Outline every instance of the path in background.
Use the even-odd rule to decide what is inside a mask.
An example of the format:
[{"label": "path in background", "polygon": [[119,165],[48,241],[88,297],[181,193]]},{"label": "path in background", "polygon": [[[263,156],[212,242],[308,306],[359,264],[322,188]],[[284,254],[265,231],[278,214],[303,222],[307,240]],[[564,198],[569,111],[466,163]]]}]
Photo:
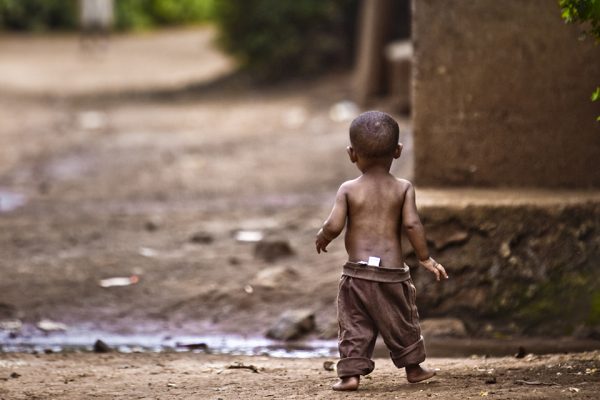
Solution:
[{"label": "path in background", "polygon": [[108,42],[85,52],[77,35],[54,34],[49,36],[31,35],[12,35],[0,34],[0,93],[57,96],[63,96],[171,89],[213,80],[229,73],[234,69],[234,63],[214,46],[215,30],[208,26],[201,28],[169,30],[156,32],[121,35],[113,35]]}]

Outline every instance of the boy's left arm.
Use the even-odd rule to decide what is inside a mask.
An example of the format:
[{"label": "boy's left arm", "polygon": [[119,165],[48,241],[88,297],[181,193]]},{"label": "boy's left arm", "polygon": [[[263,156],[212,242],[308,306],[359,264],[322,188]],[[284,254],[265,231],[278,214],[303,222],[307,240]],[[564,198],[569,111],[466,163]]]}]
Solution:
[{"label": "boy's left arm", "polygon": [[318,253],[322,252],[327,252],[326,248],[330,242],[338,236],[343,230],[345,226],[347,213],[347,200],[344,185],[342,185],[337,192],[334,206],[329,216],[317,234],[315,245]]}]

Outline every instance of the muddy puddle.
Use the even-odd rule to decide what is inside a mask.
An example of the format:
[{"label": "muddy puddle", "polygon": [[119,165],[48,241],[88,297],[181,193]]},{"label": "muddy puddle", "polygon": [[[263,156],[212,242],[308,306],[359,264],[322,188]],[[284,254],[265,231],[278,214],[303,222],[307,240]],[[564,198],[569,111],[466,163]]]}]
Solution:
[{"label": "muddy puddle", "polygon": [[[187,335],[172,335],[161,333],[120,334],[86,329],[71,328],[67,331],[46,333],[27,329],[25,333],[16,335],[0,331],[0,353],[24,352],[29,353],[83,351],[94,351],[94,344],[98,339],[107,344],[111,349],[122,353],[145,352],[194,352],[231,355],[264,356],[294,358],[329,357],[338,357],[337,340],[322,340],[314,339],[289,342],[276,341],[258,336],[247,336],[227,334],[221,335],[216,334],[203,336]],[[468,338],[426,338],[427,356],[436,357],[454,358],[476,356],[494,357],[513,356],[520,354],[546,354],[567,353],[600,350],[600,341],[569,338],[554,339],[550,338],[524,338],[502,339]],[[375,348],[375,357],[388,357],[388,351],[380,338]]]},{"label": "muddy puddle", "polygon": [[307,358],[312,357],[329,357],[337,355],[337,342],[333,340],[311,340],[291,342],[280,342],[261,337],[247,337],[239,335],[211,335],[203,336],[152,334],[123,334],[75,329],[70,329],[66,332],[56,332],[44,334],[11,335],[5,332],[0,334],[0,352],[28,352],[32,353],[76,351],[93,351],[95,341],[100,340],[108,345],[112,349],[121,353],[144,352],[203,352],[215,354],[244,355],[264,355],[275,357]]},{"label": "muddy puddle", "polygon": [[0,213],[9,212],[14,210],[22,206],[26,203],[26,196],[22,194],[4,189],[0,187]]}]

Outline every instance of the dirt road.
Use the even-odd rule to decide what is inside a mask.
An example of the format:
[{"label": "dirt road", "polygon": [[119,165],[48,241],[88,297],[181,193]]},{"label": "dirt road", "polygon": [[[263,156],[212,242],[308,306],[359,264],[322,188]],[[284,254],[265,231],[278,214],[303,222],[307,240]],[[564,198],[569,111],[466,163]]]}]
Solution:
[{"label": "dirt road", "polygon": [[174,399],[179,398],[216,399],[256,399],[260,398],[295,399],[367,398],[372,399],[424,399],[435,398],[451,400],[483,398],[502,399],[596,399],[600,387],[599,352],[570,355],[528,356],[524,359],[506,358],[430,359],[427,364],[439,369],[438,375],[429,381],[417,384],[407,384],[404,371],[397,370],[388,359],[376,359],[376,371],[362,380],[359,392],[345,394],[333,392],[329,387],[336,380],[335,372],[325,370],[322,364],[330,359],[276,359],[265,357],[241,357],[198,354],[102,354],[0,355],[0,399],[64,399],[83,398]]}]

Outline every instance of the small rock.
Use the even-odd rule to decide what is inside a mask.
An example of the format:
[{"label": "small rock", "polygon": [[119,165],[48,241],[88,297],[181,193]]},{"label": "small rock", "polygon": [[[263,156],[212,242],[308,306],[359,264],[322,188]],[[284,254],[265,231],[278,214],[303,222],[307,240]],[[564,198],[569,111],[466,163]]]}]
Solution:
[{"label": "small rock", "polygon": [[496,384],[497,382],[497,380],[495,376],[491,376],[485,379],[485,384]]},{"label": "small rock", "polygon": [[518,351],[515,355],[515,358],[523,358],[527,355],[527,351],[526,350],[523,346],[519,346]]},{"label": "small rock", "polygon": [[293,268],[280,266],[276,267],[266,268],[258,272],[252,280],[251,279],[250,285],[255,287],[272,288],[278,287],[286,283],[294,280],[298,277],[298,273]]},{"label": "small rock", "polygon": [[467,337],[467,332],[464,324],[461,320],[454,318],[433,318],[421,321],[420,325],[424,335],[434,337]]},{"label": "small rock", "polygon": [[510,243],[506,241],[503,241],[501,245],[499,251],[500,255],[504,258],[509,258],[511,255]]},{"label": "small rock", "polygon": [[12,319],[14,320],[4,320],[0,321],[0,330],[6,331],[12,333],[20,332],[22,328],[22,323],[21,321],[17,319]]},{"label": "small rock", "polygon": [[214,237],[210,234],[206,232],[196,232],[191,236],[189,240],[191,243],[200,244],[210,244],[214,241]]},{"label": "small rock", "polygon": [[144,227],[146,231],[153,232],[159,229],[160,225],[157,221],[151,220],[147,220],[144,226]]},{"label": "small rock", "polygon": [[167,385],[166,386],[170,388],[177,388],[177,385],[174,383],[167,383]]},{"label": "small rock", "polygon": [[281,258],[288,257],[294,254],[293,250],[288,242],[284,240],[262,240],[256,244],[254,252],[255,256],[260,259],[264,260],[268,262],[272,262],[276,260]]},{"label": "small rock", "polygon": [[335,371],[336,367],[336,363],[332,361],[325,361],[323,364],[323,368],[327,371]]},{"label": "small rock", "polygon": [[288,310],[282,314],[274,326],[269,329],[266,334],[267,337],[278,340],[291,340],[296,339],[305,334],[315,329],[315,316],[313,312],[309,310]]},{"label": "small rock", "polygon": [[13,372],[10,374],[10,378],[16,379],[22,376],[20,375],[22,374],[20,374],[16,372]]},{"label": "small rock", "polygon": [[68,330],[68,326],[65,324],[47,319],[43,319],[36,324],[37,328],[45,332],[64,331]]},{"label": "small rock", "polygon": [[103,340],[97,339],[93,346],[93,351],[96,353],[107,353],[112,351],[111,347],[107,345]]},{"label": "small rock", "polygon": [[176,342],[176,347],[180,348],[184,348],[190,350],[201,350],[207,352],[208,352],[209,348],[209,346],[205,343],[201,342],[197,343],[188,343],[188,344]]}]

